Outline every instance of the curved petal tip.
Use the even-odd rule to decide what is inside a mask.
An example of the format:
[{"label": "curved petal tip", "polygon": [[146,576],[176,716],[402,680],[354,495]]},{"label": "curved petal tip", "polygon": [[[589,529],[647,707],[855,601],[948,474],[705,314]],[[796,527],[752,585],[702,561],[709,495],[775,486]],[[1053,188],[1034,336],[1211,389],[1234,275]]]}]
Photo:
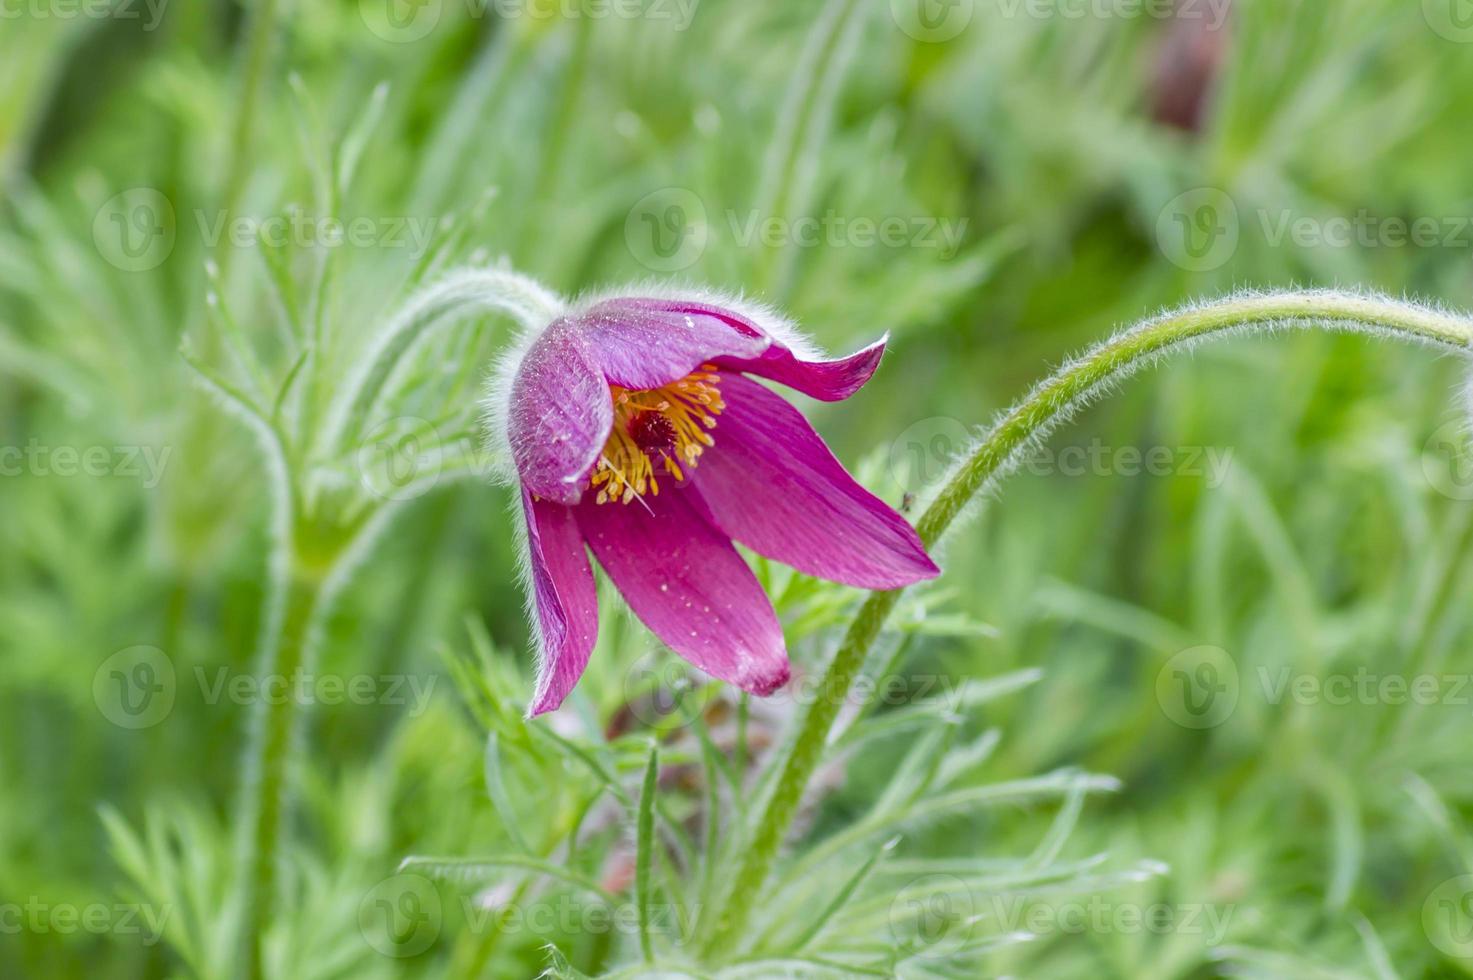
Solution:
[{"label": "curved petal tip", "polygon": [[528,562],[539,649],[538,677],[527,717],[531,718],[560,707],[583,673],[598,633],[598,604],[594,577],[572,512],[568,508],[534,498],[524,489],[522,500],[527,529]]},{"label": "curved petal tip", "polygon": [[767,697],[788,684],[791,679],[791,666],[785,661],[773,668],[738,677],[735,682],[740,689],[761,697]]},{"label": "curved petal tip", "polygon": [[783,346],[775,344],[757,358],[724,358],[715,362],[721,367],[754,375],[783,385],[820,401],[833,402],[845,400],[860,390],[873,377],[883,357],[888,341],[888,333],[874,343],[846,357],[830,360],[805,361]]},{"label": "curved petal tip", "polygon": [[726,406],[717,429],[717,447],[703,458],[693,480],[717,527],[754,551],[813,576],[862,588],[888,590],[936,577],[940,571],[907,519],[858,483],[839,462],[800,412],[776,393],[748,378],[732,377],[723,382]]}]

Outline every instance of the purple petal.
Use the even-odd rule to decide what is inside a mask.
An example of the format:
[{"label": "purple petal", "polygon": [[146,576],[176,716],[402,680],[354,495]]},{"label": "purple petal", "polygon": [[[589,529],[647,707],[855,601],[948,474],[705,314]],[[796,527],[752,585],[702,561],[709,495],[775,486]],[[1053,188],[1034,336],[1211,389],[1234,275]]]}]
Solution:
[{"label": "purple petal", "polygon": [[673,486],[658,496],[651,495],[630,504],[597,504],[588,500],[576,509],[579,527],[598,560],[641,621],[670,648],[703,671],[756,695],[768,695],[787,682],[790,672],[782,630],[771,605],[752,572],[727,539],[700,516],[696,495]]},{"label": "purple petal", "polygon": [[608,438],[614,420],[610,390],[591,355],[586,338],[570,319],[555,320],[528,350],[512,385],[508,432],[513,458],[521,481],[533,494],[561,504],[576,504],[585,489],[587,476]]},{"label": "purple petal", "polygon": [[677,381],[715,358],[732,356],[742,358],[756,357],[768,348],[770,341],[753,325],[732,313],[703,305],[643,299],[619,299],[599,303],[574,320],[586,340],[599,368],[610,383],[633,389],[650,389]]},{"label": "purple petal", "polygon": [[781,384],[821,401],[832,402],[847,399],[865,385],[874,374],[884,353],[887,339],[882,339],[846,358],[821,361],[804,361],[782,346],[775,344],[757,358],[722,358],[716,361],[717,366],[726,370],[753,374]]},{"label": "purple petal", "polygon": [[750,372],[826,402],[847,398],[869,381],[886,348],[884,339],[844,359],[807,362],[776,341],[755,322],[731,310],[697,302],[622,297],[600,303],[580,314],[554,321],[528,351],[513,383],[508,435],[521,481],[536,495],[568,506],[580,501],[587,479],[612,428],[613,414],[608,384],[634,389],[652,389],[679,380],[710,361],[730,372]]},{"label": "purple petal", "polygon": [[571,508],[535,499],[524,489],[522,496],[527,523],[531,576],[541,645],[536,688],[528,713],[529,718],[558,708],[584,672],[597,636],[598,608],[595,582],[582,538]]},{"label": "purple petal", "polygon": [[693,480],[718,525],[737,541],[755,551],[809,575],[869,589],[894,589],[940,574],[913,528],[900,514],[855,482],[796,408],[757,382],[738,376],[722,376],[721,389],[726,406],[714,431],[715,447],[702,456]]}]

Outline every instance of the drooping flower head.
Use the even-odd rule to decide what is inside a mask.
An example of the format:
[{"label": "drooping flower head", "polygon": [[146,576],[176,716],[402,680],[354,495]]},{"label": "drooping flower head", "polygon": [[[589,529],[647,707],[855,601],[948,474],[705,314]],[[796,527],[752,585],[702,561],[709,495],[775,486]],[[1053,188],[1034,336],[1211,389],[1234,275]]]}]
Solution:
[{"label": "drooping flower head", "polygon": [[821,360],[790,324],[768,311],[728,298],[602,298],[575,305],[525,342],[503,365],[489,401],[489,426],[514,466],[526,528],[526,576],[539,650],[539,669],[531,716],[557,708],[580,678],[597,637],[598,606],[589,550],[641,621],[671,649],[707,673],[754,694],[769,695],[791,675],[783,634],[770,601],[732,542],[814,577],[871,589],[894,589],[939,574],[908,521],[854,481],[798,410],[760,381],[773,382],[825,402],[846,400],[870,380],[883,354],[884,340],[843,359]]}]

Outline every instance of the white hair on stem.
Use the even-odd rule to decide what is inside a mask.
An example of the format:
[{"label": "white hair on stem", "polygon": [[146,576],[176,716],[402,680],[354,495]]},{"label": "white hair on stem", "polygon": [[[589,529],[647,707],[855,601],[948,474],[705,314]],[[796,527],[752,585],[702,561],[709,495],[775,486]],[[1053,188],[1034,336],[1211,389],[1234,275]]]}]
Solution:
[{"label": "white hair on stem", "polygon": [[375,337],[351,369],[340,397],[333,402],[321,444],[331,447],[352,434],[350,426],[363,426],[395,372],[436,332],[475,314],[503,313],[512,317],[524,331],[549,322],[562,310],[562,300],[530,278],[502,267],[454,269],[435,283],[415,293]]},{"label": "white hair on stem", "polygon": [[[1223,300],[1190,303],[1117,331],[1108,339],[1069,359],[1000,415],[988,429],[957,455],[946,477],[924,496],[926,505],[944,504],[943,511],[923,517],[920,524],[935,545],[952,522],[962,523],[974,515],[980,503],[994,495],[999,484],[1060,427],[1129,378],[1176,354],[1190,354],[1207,342],[1243,336],[1268,336],[1292,330],[1318,329],[1414,343],[1465,356],[1473,352],[1473,322],[1440,306],[1389,297],[1375,292],[1318,289],[1284,292],[1242,290]],[[958,491],[965,492],[965,500],[954,499]],[[968,479],[967,469],[978,470]]]}]

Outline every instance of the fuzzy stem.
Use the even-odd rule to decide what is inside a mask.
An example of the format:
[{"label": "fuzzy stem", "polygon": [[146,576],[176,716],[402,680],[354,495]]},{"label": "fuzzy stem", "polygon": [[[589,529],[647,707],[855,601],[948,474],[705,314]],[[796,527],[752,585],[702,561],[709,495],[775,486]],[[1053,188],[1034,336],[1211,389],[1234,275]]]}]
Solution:
[{"label": "fuzzy stem", "polygon": [[[1003,415],[982,440],[958,461],[916,526],[927,547],[934,547],[973,500],[1009,473],[1028,450],[1105,389],[1164,356],[1206,340],[1239,333],[1268,333],[1283,329],[1313,327],[1407,340],[1467,355],[1473,348],[1473,321],[1426,307],[1378,296],[1312,291],[1239,296],[1174,312],[1136,325],[1066,364]],[[783,769],[759,819],[706,953],[713,958],[727,953],[739,942],[810,780],[824,754],[833,725],[872,647],[903,591],[873,592],[860,608],[802,720]]]},{"label": "fuzzy stem", "polygon": [[[241,830],[241,975],[252,980],[264,978],[263,943],[277,895],[277,878],[290,810],[292,753],[300,746],[304,712],[292,689],[299,671],[312,671],[324,623],[350,578],[402,510],[403,502],[395,502],[367,514],[346,536],[307,547],[295,507],[279,540],[284,542],[274,586],[266,619],[264,642],[258,666],[259,693],[264,696],[271,678],[285,678],[286,692],[273,703],[259,695],[247,747]],[[467,474],[440,474],[440,482]]]},{"label": "fuzzy stem", "polygon": [[434,285],[417,293],[376,336],[347,377],[328,417],[318,443],[327,449],[337,449],[356,444],[358,432],[371,416],[403,359],[434,331],[472,316],[499,313],[514,317],[525,331],[542,328],[562,311],[562,300],[525,276],[502,269],[488,268],[465,268],[452,271]]},{"label": "fuzzy stem", "polygon": [[[273,702],[262,696],[255,705],[248,761],[251,789],[244,841],[242,922],[243,976],[255,980],[264,976],[263,941],[276,900],[280,845],[288,807],[288,772],[293,747],[298,740],[301,714],[298,703],[289,691]],[[274,628],[274,641],[265,645],[259,666],[260,691],[264,693],[271,678],[291,679],[310,664],[327,606],[324,577],[296,561],[288,571],[276,620],[268,628]]]}]

